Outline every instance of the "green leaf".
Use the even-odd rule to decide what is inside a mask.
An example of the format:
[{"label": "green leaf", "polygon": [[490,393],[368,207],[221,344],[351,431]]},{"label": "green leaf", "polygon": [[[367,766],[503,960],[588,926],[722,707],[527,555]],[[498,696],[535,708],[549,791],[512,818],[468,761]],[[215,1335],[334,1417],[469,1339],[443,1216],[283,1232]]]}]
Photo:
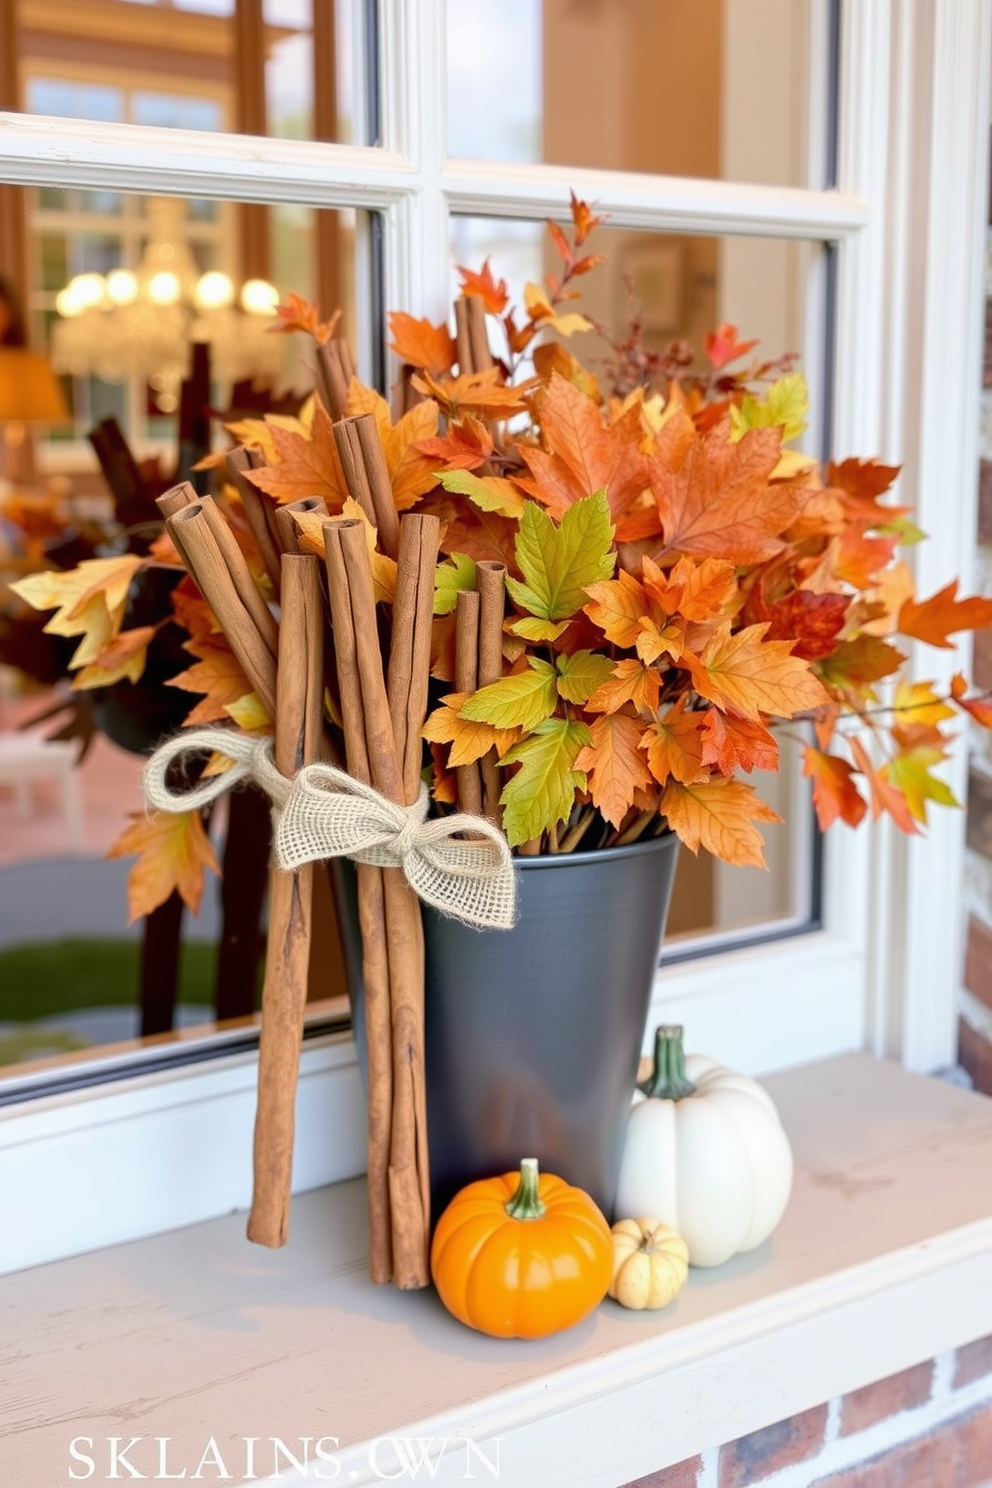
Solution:
[{"label": "green leaf", "polygon": [[529,671],[511,675],[476,691],[461,708],[459,716],[470,721],[487,723],[497,728],[520,727],[529,731],[548,718],[557,705],[556,672],[554,667],[539,658],[528,657]]},{"label": "green leaf", "polygon": [[506,583],[513,599],[531,614],[545,620],[560,620],[571,616],[587,602],[587,586],[611,578],[616,556],[611,550],[614,532],[605,492],[600,491],[573,504],[566,512],[559,527],[538,504],[528,501],[525,505],[515,544],[516,559],[524,579],[523,583],[508,577]]},{"label": "green leaf", "polygon": [[559,693],[566,701],[577,704],[584,704],[602,684],[612,677],[615,664],[604,654],[587,650],[582,650],[570,655],[566,654],[557,657],[558,680],[557,685]]},{"label": "green leaf", "polygon": [[777,426],[781,427],[783,440],[795,438],[805,430],[809,404],[808,391],[804,376],[800,373],[792,373],[784,376],[772,384],[764,398],[760,399],[749,393],[745,395],[740,406],[730,409],[732,437],[736,443],[748,430]]},{"label": "green leaf", "polygon": [[500,798],[504,811],[503,826],[512,847],[535,838],[569,816],[573,806],[576,792],[586,787],[586,772],[574,769],[574,763],[581,749],[591,742],[591,733],[584,723],[558,718],[549,718],[540,724],[529,737],[519,742],[503,758],[502,765],[519,763],[521,767],[505,785]]},{"label": "green leaf", "polygon": [[571,620],[556,622],[539,619],[533,616],[524,616],[511,623],[507,628],[513,633],[529,642],[544,642],[557,640],[569,627]]},{"label": "green leaf", "polygon": [[909,546],[914,545],[925,539],[927,535],[921,528],[911,521],[907,515],[903,514],[889,522],[881,524],[872,530],[882,535],[895,535],[900,546]]},{"label": "green leaf", "polygon": [[437,472],[435,477],[446,491],[465,496],[483,511],[496,512],[516,520],[522,516],[525,500],[519,489],[510,481],[501,477],[480,477],[463,468],[451,471]]},{"label": "green leaf", "polygon": [[459,553],[452,553],[449,561],[439,564],[435,571],[435,591],[433,611],[434,615],[445,615],[454,611],[457,604],[457,596],[460,591],[476,589],[476,564],[469,556]]},{"label": "green leaf", "polygon": [[921,746],[899,753],[881,769],[881,776],[904,793],[911,815],[925,824],[927,799],[941,805],[956,806],[960,804],[947,784],[930,773],[932,767],[947,758],[946,751],[933,747]]}]

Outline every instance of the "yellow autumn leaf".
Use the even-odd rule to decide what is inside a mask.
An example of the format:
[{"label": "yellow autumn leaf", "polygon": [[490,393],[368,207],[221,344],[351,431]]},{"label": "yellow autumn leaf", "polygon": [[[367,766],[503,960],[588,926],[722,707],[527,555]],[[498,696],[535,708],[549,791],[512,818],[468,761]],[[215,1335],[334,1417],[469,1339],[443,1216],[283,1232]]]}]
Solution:
[{"label": "yellow autumn leaf", "polygon": [[259,697],[253,691],[238,699],[224,705],[224,710],[245,733],[259,733],[272,731],[273,720]]},{"label": "yellow autumn leaf", "polygon": [[72,681],[73,690],[84,690],[112,685],[122,679],[136,683],[144,672],[148,646],[156,633],[156,626],[148,626],[120,632],[100,653],[92,664],[85,666]]},{"label": "yellow autumn leaf", "polygon": [[94,663],[116,634],[122,620],[130,582],[143,561],[131,554],[111,558],[86,560],[76,568],[68,571],[46,571],[15,582],[9,588],[36,610],[56,609],[56,613],[44,628],[46,632],[66,637],[82,636],[82,640],[68,665],[74,669]]}]

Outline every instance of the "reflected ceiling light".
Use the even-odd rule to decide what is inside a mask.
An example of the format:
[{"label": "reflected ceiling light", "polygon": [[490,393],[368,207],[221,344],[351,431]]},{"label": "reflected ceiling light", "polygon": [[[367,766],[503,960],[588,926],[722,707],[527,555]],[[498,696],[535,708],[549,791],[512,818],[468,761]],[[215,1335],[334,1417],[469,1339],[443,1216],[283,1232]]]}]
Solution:
[{"label": "reflected ceiling light", "polygon": [[116,382],[135,376],[149,384],[160,412],[173,412],[178,405],[179,384],[189,374],[192,342],[206,342],[210,347],[213,376],[222,384],[254,378],[275,382],[283,371],[280,339],[267,334],[280,297],[277,288],[262,279],[247,280],[239,294],[229,275],[216,270],[200,273],[186,238],[186,204],[180,198],[152,199],[147,204],[149,237],[137,270],[115,269],[105,277],[91,271],[74,276],[55,298],[58,320],[52,331],[52,364],[58,372]]}]

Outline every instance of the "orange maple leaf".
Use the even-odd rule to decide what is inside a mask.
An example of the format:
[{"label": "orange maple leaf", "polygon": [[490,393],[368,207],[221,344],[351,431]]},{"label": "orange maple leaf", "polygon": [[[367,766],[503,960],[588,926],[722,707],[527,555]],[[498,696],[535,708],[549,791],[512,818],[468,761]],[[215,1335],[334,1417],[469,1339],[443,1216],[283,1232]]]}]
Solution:
[{"label": "orange maple leaf", "polygon": [[570,208],[575,232],[576,246],[580,247],[597,227],[603,224],[607,219],[605,215],[598,215],[594,213],[587,203],[577,198],[573,190],[570,194]]},{"label": "orange maple leaf", "polygon": [[320,321],[318,307],[293,292],[289,292],[285,302],[276,307],[276,321],[271,329],[276,332],[291,333],[299,331],[311,335],[317,344],[325,344],[331,337],[342,313],[340,309],[335,310],[327,321]]},{"label": "orange maple leaf", "polygon": [[992,701],[987,694],[970,699],[967,696],[969,683],[962,673],[955,673],[951,683],[951,696],[957,705],[969,713],[980,726],[992,729]]},{"label": "orange maple leaf", "polygon": [[99,654],[73,678],[72,686],[75,691],[108,686],[122,680],[137,682],[144,672],[148,646],[156,634],[157,626],[145,626],[119,632]]},{"label": "orange maple leaf", "polygon": [[865,777],[869,790],[873,820],[877,820],[883,812],[887,812],[903,832],[916,835],[919,831],[904,793],[889,783],[880,770],[874,767],[863,743],[855,736],[851,736],[849,742],[857,770]]},{"label": "orange maple leaf", "polygon": [[199,659],[193,666],[169,680],[169,685],[187,692],[202,694],[201,700],[195,705],[185,720],[185,725],[204,724],[229,718],[228,707],[252,692],[251,684],[223,635],[205,637],[187,642],[184,648]]},{"label": "orange maple leaf", "polygon": [[641,617],[650,613],[650,601],[645,589],[638,580],[624,570],[620,570],[617,579],[595,582],[586,588],[590,601],[584,608],[584,612],[604,633],[609,641],[625,649],[635,645],[641,629]]},{"label": "orange maple leaf", "polygon": [[937,648],[952,649],[952,644],[947,638],[950,634],[964,630],[984,629],[992,623],[992,599],[975,596],[959,600],[955,598],[959,582],[955,579],[928,599],[918,602],[911,598],[904,601],[899,613],[898,629],[901,634],[923,641]]},{"label": "orange maple leaf", "polygon": [[423,737],[432,744],[450,744],[447,762],[448,770],[476,762],[494,748],[500,758],[518,741],[522,730],[518,728],[501,729],[485,723],[472,721],[460,717],[459,712],[471,694],[465,693],[453,693],[443,697],[441,705],[429,715],[424,726]]},{"label": "orange maple leaf", "polygon": [[660,675],[654,667],[644,665],[639,659],[625,658],[616,663],[612,677],[598,687],[585,704],[587,711],[595,713],[615,713],[630,701],[636,709],[654,713],[658,705],[661,681]]},{"label": "orange maple leaf", "polygon": [[[655,529],[663,532],[663,551],[716,556],[738,564],[761,562],[777,555],[784,547],[780,537],[800,510],[804,499],[802,489],[784,482],[769,482],[780,456],[781,428],[775,427],[750,430],[736,443],[731,443],[729,422],[722,421],[706,434],[698,434],[689,416],[679,411],[670,418],[658,434],[654,453],[649,459],[650,483],[657,502]],[[623,525],[618,530],[618,541],[653,535],[647,531],[630,532]]]},{"label": "orange maple leaf", "polygon": [[664,715],[654,720],[642,734],[639,746],[646,751],[651,772],[660,785],[665,785],[671,778],[685,785],[709,780],[711,772],[702,763],[702,713],[686,711],[684,697]]},{"label": "orange maple leaf", "polygon": [[302,433],[270,423],[269,428],[278,463],[246,471],[246,477],[254,485],[281,503],[288,503],[305,497],[323,496],[332,515],[337,514],[349,493],[339,460],[330,417],[321,405],[316,403],[309,437]]},{"label": "orange maple leaf", "polygon": [[625,410],[613,424],[605,423],[603,412],[595,400],[558,373],[553,371],[547,392],[540,402],[540,421],[546,449],[522,447],[521,452],[533,477],[532,494],[559,520],[575,502],[604,489],[614,520],[641,495],[647,483],[647,467],[641,451],[641,411],[636,404]]},{"label": "orange maple leaf", "polygon": [[425,318],[417,319],[403,312],[391,312],[388,318],[391,340],[388,345],[405,362],[416,368],[425,370],[435,377],[439,377],[450,371],[456,359],[456,345],[446,325],[435,325]]},{"label": "orange maple leaf", "polygon": [[509,300],[507,285],[505,280],[494,281],[490,265],[490,261],[487,257],[480,271],[474,271],[458,266],[458,272],[462,282],[462,293],[466,296],[476,295],[482,298],[486,311],[491,314],[500,315],[505,311]]},{"label": "orange maple leaf", "polygon": [[838,817],[853,827],[858,825],[868,808],[852,778],[854,770],[847,760],[807,745],[803,751],[803,773],[813,779],[813,802],[821,831],[826,831]]},{"label": "orange maple leaf", "polygon": [[427,438],[417,442],[416,450],[431,462],[435,469],[448,470],[464,469],[475,470],[492,454],[494,446],[491,433],[485,424],[469,415],[459,421],[450,421],[445,435]]},{"label": "orange maple leaf", "polygon": [[673,779],[668,782],[662,796],[661,811],[682,842],[695,854],[701,846],[719,859],[738,866],[766,867],[761,835],[753,821],[776,822],[781,820],[778,814],[757,796],[753,788],[745,783],[716,779],[694,784],[681,784]]},{"label": "orange maple leaf", "polygon": [[194,914],[198,913],[203,889],[203,871],[206,866],[219,875],[220,871],[213,848],[205,831],[199,811],[168,813],[158,811],[147,817],[136,817],[108,851],[107,858],[125,857],[137,853],[138,858],[129,875],[128,891],[130,923],[162,905],[175,890]]},{"label": "orange maple leaf", "polygon": [[536,378],[513,386],[502,383],[502,373],[497,366],[482,372],[462,374],[454,378],[435,379],[426,371],[413,377],[412,384],[417,390],[435,399],[449,418],[457,418],[466,411],[475,413],[484,418],[505,419],[525,411],[529,394],[536,385]]},{"label": "orange maple leaf", "polygon": [[749,773],[755,769],[775,771],[779,768],[779,751],[777,742],[771,732],[762,723],[729,716],[711,707],[703,716],[701,731],[703,741],[702,758],[704,764],[715,766],[722,775],[729,778],[739,769]]},{"label": "orange maple leaf", "polygon": [[789,717],[806,710],[816,708],[828,701],[828,695],[807,662],[791,654],[791,642],[764,640],[768,627],[766,623],[750,626],[734,634],[725,626],[710,640],[698,662],[687,653],[684,659],[691,674],[696,691],[719,707],[756,722],[762,722],[762,714]]},{"label": "orange maple leaf", "polygon": [[642,574],[646,590],[658,601],[662,610],[669,615],[680,614],[690,622],[702,622],[716,618],[738,603],[740,596],[736,570],[733,564],[722,559],[707,557],[697,561],[687,556],[681,556],[673,568],[666,574],[647,556],[642,561]]},{"label": "orange maple leaf", "polygon": [[484,511],[467,501],[453,497],[442,491],[428,496],[418,509],[438,516],[443,525],[441,549],[445,554],[462,553],[477,562],[491,560],[506,564],[514,572],[516,568],[515,544],[520,524],[496,512]]},{"label": "orange maple leaf", "polygon": [[574,768],[588,772],[587,787],[594,803],[604,817],[615,827],[619,827],[634,799],[636,792],[650,785],[651,777],[644,755],[639,747],[643,726],[637,719],[625,713],[614,713],[595,719],[591,725],[591,743],[583,747],[576,758]]}]

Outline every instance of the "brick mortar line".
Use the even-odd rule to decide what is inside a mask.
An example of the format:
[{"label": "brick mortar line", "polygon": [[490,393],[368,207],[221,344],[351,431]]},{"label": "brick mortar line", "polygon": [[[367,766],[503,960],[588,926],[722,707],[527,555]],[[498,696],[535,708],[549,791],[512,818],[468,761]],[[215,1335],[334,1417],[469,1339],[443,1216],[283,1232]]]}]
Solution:
[{"label": "brick mortar line", "polygon": [[[904,1410],[852,1435],[825,1442],[817,1454],[787,1466],[755,1483],[755,1488],[809,1488],[832,1474],[856,1467],[886,1452],[931,1434],[934,1430],[984,1404],[992,1404],[992,1375],[984,1376],[955,1391],[951,1388],[954,1354],[937,1357],[930,1399],[922,1405]],[[697,1488],[705,1488],[701,1477]]]},{"label": "brick mortar line", "polygon": [[992,1011],[967,988],[962,987],[958,998],[958,1011],[973,1030],[992,1044]]}]

